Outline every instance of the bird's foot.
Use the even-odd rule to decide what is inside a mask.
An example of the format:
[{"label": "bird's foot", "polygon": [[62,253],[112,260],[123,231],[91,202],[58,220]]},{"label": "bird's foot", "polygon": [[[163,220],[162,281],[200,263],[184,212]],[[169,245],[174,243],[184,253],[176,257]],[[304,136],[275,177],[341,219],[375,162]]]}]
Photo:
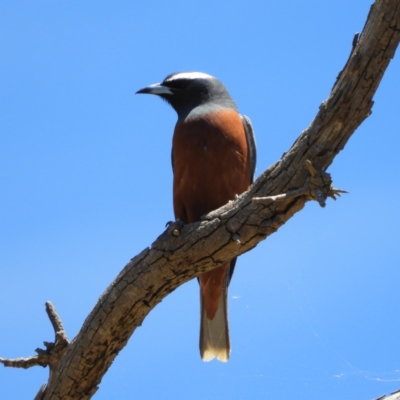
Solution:
[{"label": "bird's foot", "polygon": [[241,244],[240,237],[240,233],[236,233],[232,235],[232,238],[238,245]]},{"label": "bird's foot", "polygon": [[184,225],[183,221],[178,218],[176,221],[168,221],[166,224],[166,225],[168,232],[169,233],[174,236],[180,236],[182,230],[184,226]]},{"label": "bird's foot", "polygon": [[229,199],[228,204],[231,204],[237,200],[238,200],[239,196],[240,195],[236,194],[234,196],[234,200],[230,200]]}]

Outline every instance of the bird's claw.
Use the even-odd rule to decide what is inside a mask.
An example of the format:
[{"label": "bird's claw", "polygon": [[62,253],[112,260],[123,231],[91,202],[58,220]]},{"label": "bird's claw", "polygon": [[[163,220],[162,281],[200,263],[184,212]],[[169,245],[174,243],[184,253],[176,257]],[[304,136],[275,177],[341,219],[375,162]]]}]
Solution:
[{"label": "bird's claw", "polygon": [[182,228],[183,230],[184,225],[183,221],[178,218],[176,221],[168,221],[166,224],[167,229],[170,234],[174,236],[180,236],[181,232]]},{"label": "bird's claw", "polygon": [[232,238],[237,244],[241,244],[240,237],[240,233],[236,233],[234,234],[233,234]]}]

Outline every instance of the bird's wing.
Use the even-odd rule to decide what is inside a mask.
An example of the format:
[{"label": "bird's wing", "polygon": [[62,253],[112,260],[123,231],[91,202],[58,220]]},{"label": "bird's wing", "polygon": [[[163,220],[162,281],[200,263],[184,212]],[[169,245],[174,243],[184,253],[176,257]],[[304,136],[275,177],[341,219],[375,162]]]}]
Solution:
[{"label": "bird's wing", "polygon": [[255,136],[253,128],[251,121],[247,116],[241,115],[241,119],[243,123],[245,130],[248,148],[249,156],[250,167],[251,177],[251,183],[253,183],[256,166],[257,157],[256,154],[256,145]]}]

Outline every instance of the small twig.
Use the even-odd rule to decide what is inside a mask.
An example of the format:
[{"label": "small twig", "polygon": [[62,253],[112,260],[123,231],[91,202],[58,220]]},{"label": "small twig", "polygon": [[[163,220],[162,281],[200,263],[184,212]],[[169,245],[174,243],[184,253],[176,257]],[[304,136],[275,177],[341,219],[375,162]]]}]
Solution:
[{"label": "small twig", "polygon": [[48,365],[45,361],[44,363],[43,357],[39,356],[29,356],[31,357],[24,358],[10,359],[0,358],[0,363],[1,363],[6,367],[22,368],[27,369],[34,366],[40,366],[45,367]]},{"label": "small twig", "polygon": [[35,366],[41,366],[43,367],[50,366],[50,368],[56,364],[64,354],[69,343],[68,339],[61,320],[57,313],[55,308],[51,302],[45,302],[46,310],[55,332],[55,342],[44,342],[46,349],[37,348],[36,351],[37,355],[24,358],[10,359],[0,358],[0,363],[7,367],[22,368],[26,369]]},{"label": "small twig", "polygon": [[[65,330],[63,326],[62,322],[54,306],[51,302],[49,302],[49,301],[45,303],[46,309],[46,311],[51,322],[56,336],[56,343],[58,338],[58,340],[68,341]],[[48,342],[44,342],[47,348],[48,347],[46,343]]]},{"label": "small twig", "polygon": [[284,194],[280,194],[272,196],[262,197],[255,197],[251,200],[256,203],[270,203],[276,201],[288,200],[288,199],[301,196],[301,195],[305,195],[308,191],[308,188],[302,187],[304,188],[297,189]]},{"label": "small twig", "polygon": [[273,202],[286,200],[304,195],[308,196],[311,200],[317,200],[321,207],[325,207],[327,197],[330,197],[336,200],[336,196],[340,197],[341,193],[348,193],[347,191],[334,188],[330,174],[323,171],[317,171],[309,160],[306,160],[305,164],[311,176],[307,179],[306,183],[302,188],[291,191],[287,193],[264,197],[253,197],[252,202],[267,204]]}]

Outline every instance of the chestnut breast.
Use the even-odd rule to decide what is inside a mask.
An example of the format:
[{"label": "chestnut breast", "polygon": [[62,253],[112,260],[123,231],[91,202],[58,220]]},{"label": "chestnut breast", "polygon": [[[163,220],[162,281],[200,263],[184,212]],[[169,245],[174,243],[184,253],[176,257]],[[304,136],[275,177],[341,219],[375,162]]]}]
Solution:
[{"label": "chestnut breast", "polygon": [[172,155],[173,159],[174,179],[173,192],[175,217],[187,223],[198,221],[201,216],[221,206],[234,199],[236,194],[240,194],[249,188],[251,181],[248,148],[245,130],[240,116],[235,110],[222,109],[206,115],[192,117],[182,121],[178,121],[174,131]]}]

